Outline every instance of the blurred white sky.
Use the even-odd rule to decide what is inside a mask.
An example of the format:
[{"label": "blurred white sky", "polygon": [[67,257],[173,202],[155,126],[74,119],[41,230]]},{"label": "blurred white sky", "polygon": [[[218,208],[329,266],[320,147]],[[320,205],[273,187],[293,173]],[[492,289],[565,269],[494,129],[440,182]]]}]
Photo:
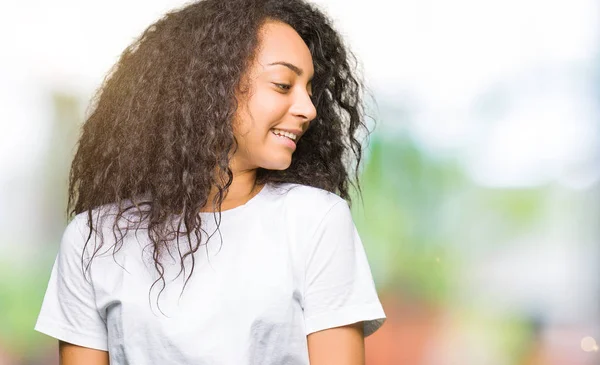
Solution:
[{"label": "blurred white sky", "polygon": [[[539,184],[556,178],[573,187],[585,187],[597,179],[597,161],[593,161],[598,143],[596,95],[590,95],[591,72],[597,72],[592,61],[598,50],[598,3],[592,0],[543,1],[539,0],[449,1],[434,0],[388,1],[317,0],[337,23],[362,61],[369,84],[382,103],[400,104],[413,110],[413,118],[408,121],[383,121],[382,128],[408,127],[424,147],[436,154],[460,153],[462,161],[475,180],[482,184],[501,186],[522,186]],[[87,100],[124,48],[147,26],[168,10],[186,3],[174,0],[152,1],[142,0],[87,2],[70,0],[40,1],[5,1],[0,4],[0,12],[5,15],[0,25],[0,41],[3,51],[0,60],[0,104],[2,127],[0,138],[0,181],[30,171],[47,144],[49,122],[52,115],[47,95],[50,89],[64,89],[81,93]],[[505,106],[499,116],[477,111],[477,104],[485,94],[491,94]]]}]

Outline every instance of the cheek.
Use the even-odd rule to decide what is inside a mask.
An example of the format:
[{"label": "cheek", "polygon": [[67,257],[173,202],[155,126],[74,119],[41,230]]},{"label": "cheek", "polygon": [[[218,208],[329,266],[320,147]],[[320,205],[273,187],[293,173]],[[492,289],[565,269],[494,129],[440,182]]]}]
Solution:
[{"label": "cheek", "polygon": [[255,125],[269,129],[282,120],[288,109],[285,96],[274,91],[270,90],[264,90],[256,93],[249,102],[248,105],[249,111],[253,117]]}]

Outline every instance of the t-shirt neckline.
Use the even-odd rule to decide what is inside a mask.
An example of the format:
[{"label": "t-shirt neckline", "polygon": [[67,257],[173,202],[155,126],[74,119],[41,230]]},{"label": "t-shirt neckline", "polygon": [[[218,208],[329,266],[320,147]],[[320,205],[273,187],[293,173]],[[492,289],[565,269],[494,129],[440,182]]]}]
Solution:
[{"label": "t-shirt neckline", "polygon": [[[270,186],[268,182],[263,185],[263,186],[259,192],[249,200],[245,203],[236,207],[229,209],[221,211],[221,217],[231,216],[239,213],[246,209],[250,206],[255,204],[261,200],[267,193]],[[200,212],[201,217],[217,216],[220,214],[217,212]]]}]

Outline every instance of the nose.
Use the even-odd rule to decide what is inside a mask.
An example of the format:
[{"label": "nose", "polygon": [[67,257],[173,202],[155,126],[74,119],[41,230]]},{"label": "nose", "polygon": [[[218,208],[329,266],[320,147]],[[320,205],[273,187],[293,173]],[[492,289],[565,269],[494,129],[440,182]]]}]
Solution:
[{"label": "nose", "polygon": [[316,108],[313,103],[310,96],[307,92],[298,92],[295,99],[293,104],[290,110],[293,115],[302,118],[304,122],[309,122],[316,118],[317,114]]}]

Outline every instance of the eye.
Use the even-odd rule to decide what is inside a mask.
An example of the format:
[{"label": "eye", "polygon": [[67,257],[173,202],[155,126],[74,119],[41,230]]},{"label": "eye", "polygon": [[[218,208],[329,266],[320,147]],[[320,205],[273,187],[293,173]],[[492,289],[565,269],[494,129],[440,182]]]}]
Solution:
[{"label": "eye", "polygon": [[277,87],[285,91],[289,91],[289,90],[291,87],[292,86],[288,84],[274,83]]}]

